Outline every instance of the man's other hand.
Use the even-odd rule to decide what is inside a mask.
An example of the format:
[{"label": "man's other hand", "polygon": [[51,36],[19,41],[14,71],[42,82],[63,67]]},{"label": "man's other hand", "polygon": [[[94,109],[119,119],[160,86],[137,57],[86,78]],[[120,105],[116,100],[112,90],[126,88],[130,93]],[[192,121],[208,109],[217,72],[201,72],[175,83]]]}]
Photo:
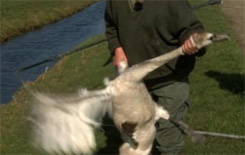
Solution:
[{"label": "man's other hand", "polygon": [[[115,49],[115,55],[114,64],[117,68],[119,70],[124,69],[128,67],[128,60],[124,51],[122,47],[119,47]],[[124,64],[124,66],[123,66],[120,64]]]}]

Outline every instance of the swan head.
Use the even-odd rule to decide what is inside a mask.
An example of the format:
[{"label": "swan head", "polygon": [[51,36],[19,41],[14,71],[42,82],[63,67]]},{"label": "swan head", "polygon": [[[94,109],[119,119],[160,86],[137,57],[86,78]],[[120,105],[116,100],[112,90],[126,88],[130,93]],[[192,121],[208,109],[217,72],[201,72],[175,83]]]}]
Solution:
[{"label": "swan head", "polygon": [[216,34],[205,32],[201,32],[203,33],[195,33],[192,35],[194,43],[195,43],[197,48],[199,49],[203,47],[205,47],[211,44],[216,42],[220,42],[223,41],[228,40],[230,39],[228,35],[224,34]]}]

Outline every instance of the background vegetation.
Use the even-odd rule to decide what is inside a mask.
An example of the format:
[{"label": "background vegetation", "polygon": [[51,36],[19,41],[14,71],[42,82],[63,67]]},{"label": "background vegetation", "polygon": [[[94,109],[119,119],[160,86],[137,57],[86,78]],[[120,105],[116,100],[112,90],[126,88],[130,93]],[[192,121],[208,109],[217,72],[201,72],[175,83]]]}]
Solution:
[{"label": "background vegetation", "polygon": [[[203,8],[196,13],[202,21],[207,31],[218,33],[228,33],[231,37],[230,41],[213,45],[209,48],[207,53],[204,57],[198,58],[196,67],[190,78],[191,87],[190,98],[192,102],[186,121],[194,129],[232,134],[245,135],[244,130],[244,98],[243,94],[244,88],[244,66],[242,53],[238,46],[235,36],[218,5],[213,7]],[[90,89],[94,89],[102,86],[102,78],[107,77],[114,78],[114,67],[110,65],[102,67],[109,56],[106,43],[104,43],[66,57],[58,62],[55,66],[46,73],[41,76],[34,82],[30,82],[26,84],[30,89],[45,92],[59,93],[63,94],[76,92],[78,88],[86,87]],[[1,154],[29,154],[42,153],[42,151],[35,149],[30,143],[30,129],[26,119],[32,103],[30,94],[23,88],[16,93],[12,102],[6,105],[1,105],[1,137],[0,146]],[[245,142],[240,140],[223,139],[221,138],[207,137],[205,142],[198,144],[192,143],[190,139],[186,136],[186,145],[183,151],[184,154],[245,154],[244,146]],[[116,154],[120,141],[120,137],[115,129],[111,127],[104,127],[105,133],[98,131],[98,147],[99,153],[110,154]],[[92,39],[85,43],[89,43],[99,39],[104,36]]]},{"label": "background vegetation", "polygon": [[59,20],[72,14],[73,14],[96,1],[97,0],[40,0],[0,0],[1,7],[0,12],[1,12],[0,17],[1,26],[0,37],[0,42],[5,41],[10,38],[24,33],[41,27],[42,26]]}]

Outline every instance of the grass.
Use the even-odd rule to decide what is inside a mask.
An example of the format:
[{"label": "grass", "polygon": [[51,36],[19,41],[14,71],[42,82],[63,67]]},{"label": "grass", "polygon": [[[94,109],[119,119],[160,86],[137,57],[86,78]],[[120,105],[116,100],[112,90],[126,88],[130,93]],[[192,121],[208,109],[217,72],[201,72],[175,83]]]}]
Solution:
[{"label": "grass", "polygon": [[1,11],[0,17],[1,25],[0,38],[0,42],[3,42],[13,37],[35,29],[39,28],[44,25],[57,21],[75,13],[79,11],[85,7],[96,1],[97,0],[77,0],[73,1],[61,0],[0,0],[1,7],[0,11]]},{"label": "grass", "polygon": [[[220,8],[216,6],[217,7],[211,7],[199,10],[197,14],[203,23],[207,31],[219,33],[228,33],[232,39],[228,42],[214,45],[210,47],[206,55],[199,59],[194,72],[190,75],[191,87],[190,98],[193,103],[188,114],[187,123],[192,127],[199,130],[241,135],[245,135],[244,116],[244,98],[243,94],[244,88],[244,61],[241,49],[240,50],[233,32],[226,21],[225,17],[221,12]],[[231,140],[219,138],[207,138],[206,142],[201,145],[195,145],[188,140],[184,152],[188,154],[245,154],[244,141],[236,140]]]},{"label": "grass", "polygon": [[[201,19],[207,31],[219,33],[223,32],[228,33],[231,37],[230,41],[213,45],[209,49],[207,53],[204,57],[198,58],[196,67],[190,78],[191,88],[190,99],[193,103],[190,108],[187,117],[186,122],[194,129],[232,134],[245,135],[244,130],[244,98],[243,94],[244,88],[244,62],[242,53],[235,38],[234,34],[221,11],[219,7],[215,6],[200,10],[196,13]],[[46,73],[39,77],[37,81],[26,83],[33,90],[37,90],[45,92],[60,93],[64,94],[73,92],[82,87],[86,87],[90,89],[98,88],[102,86],[102,78],[107,77],[114,78],[114,69],[112,65],[102,67],[109,56],[106,43],[104,43],[66,57],[60,61],[51,69]],[[34,148],[29,142],[30,134],[30,130],[26,118],[31,106],[31,98],[26,89],[22,88],[15,96],[12,102],[6,105],[1,105],[1,139],[0,146],[1,154],[41,154],[43,152]],[[207,137],[205,142],[198,144],[192,143],[190,139],[186,136],[186,144],[183,153],[186,154],[245,154],[244,146],[245,142],[240,140],[233,140],[211,137]],[[104,154],[117,153],[117,149],[120,139],[114,128],[105,127],[105,134],[109,137],[104,136],[103,132],[97,132],[97,138],[99,143],[98,148],[99,152]],[[99,39],[104,36],[91,39],[86,43],[89,43]]]}]

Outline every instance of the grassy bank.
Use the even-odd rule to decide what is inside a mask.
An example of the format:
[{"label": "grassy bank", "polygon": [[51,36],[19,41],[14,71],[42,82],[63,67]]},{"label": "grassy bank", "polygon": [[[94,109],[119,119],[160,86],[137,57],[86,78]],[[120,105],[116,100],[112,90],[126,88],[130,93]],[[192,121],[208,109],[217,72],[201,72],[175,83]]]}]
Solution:
[{"label": "grassy bank", "polygon": [[[244,67],[243,56],[235,37],[219,7],[216,6],[203,9],[197,12],[203,23],[207,31],[219,33],[223,32],[228,33],[231,37],[231,41],[212,45],[205,56],[197,60],[197,65],[190,77],[191,88],[190,99],[193,103],[190,107],[186,122],[194,129],[232,134],[245,135],[244,130],[244,98],[242,93],[244,89]],[[114,78],[114,69],[112,65],[102,67],[109,56],[106,43],[99,45],[66,57],[60,61],[50,70],[36,81],[27,84],[31,89],[45,92],[60,93],[64,94],[73,92],[82,87],[86,87],[90,89],[98,88],[102,86],[102,79],[107,76]],[[15,96],[12,102],[7,105],[1,105],[1,137],[0,146],[1,154],[36,154],[41,152],[33,147],[29,142],[30,134],[30,130],[26,118],[31,105],[31,98],[28,92],[22,88]],[[205,142],[201,144],[193,144],[187,136],[186,139],[186,145],[183,152],[185,154],[245,154],[244,148],[245,142],[238,140],[231,140],[211,137],[207,138]],[[118,144],[120,143],[119,136],[113,128],[106,128],[106,135],[109,135],[107,139],[100,131],[97,136],[100,148],[107,146],[99,152],[105,154],[116,153]],[[89,40],[87,43],[92,42],[102,37]]]},{"label": "grassy bank", "polygon": [[[189,125],[196,129],[200,130],[241,135],[245,135],[244,104],[244,78],[245,80],[244,71],[244,57],[233,32],[226,20],[219,7],[208,7],[210,8],[203,9],[198,12],[198,15],[202,21],[206,29],[211,32],[222,33],[226,33],[231,36],[231,40],[225,43],[214,45],[210,47],[207,55],[200,59],[197,64],[195,71],[190,77],[191,84],[191,100],[193,104],[190,109],[187,120]],[[206,138],[206,142],[197,146],[189,141],[188,140],[184,151],[187,154],[245,154],[244,141],[218,138]]]},{"label": "grassy bank", "polygon": [[[109,55],[106,49],[107,48],[105,44],[101,44],[85,51],[76,53],[68,57],[66,57],[57,63],[56,66],[51,69],[45,74],[41,76],[34,82],[30,82],[26,84],[30,89],[34,90],[38,90],[44,92],[48,92],[59,93],[63,94],[75,92],[78,88],[86,87],[90,89],[94,89],[102,86],[102,80],[105,76],[112,77],[114,76],[112,64],[106,67],[102,67],[104,63]],[[30,129],[28,125],[27,118],[31,105],[31,99],[30,95],[26,89],[22,88],[19,92],[16,93],[14,98],[12,102],[5,105],[1,105],[0,113],[1,115],[1,125],[0,130],[2,134],[0,142],[0,154],[39,154],[43,152],[34,148],[30,143]],[[105,145],[105,137],[98,131],[99,148]],[[90,41],[96,41],[96,38]],[[89,41],[86,43],[91,43]]]},{"label": "grassy bank", "polygon": [[1,11],[0,17],[1,25],[0,38],[0,42],[3,42],[10,38],[24,33],[35,29],[39,28],[44,25],[55,22],[68,16],[73,14],[87,6],[96,1],[97,0],[78,0],[74,1],[60,0],[0,0],[1,7],[0,11]]}]

